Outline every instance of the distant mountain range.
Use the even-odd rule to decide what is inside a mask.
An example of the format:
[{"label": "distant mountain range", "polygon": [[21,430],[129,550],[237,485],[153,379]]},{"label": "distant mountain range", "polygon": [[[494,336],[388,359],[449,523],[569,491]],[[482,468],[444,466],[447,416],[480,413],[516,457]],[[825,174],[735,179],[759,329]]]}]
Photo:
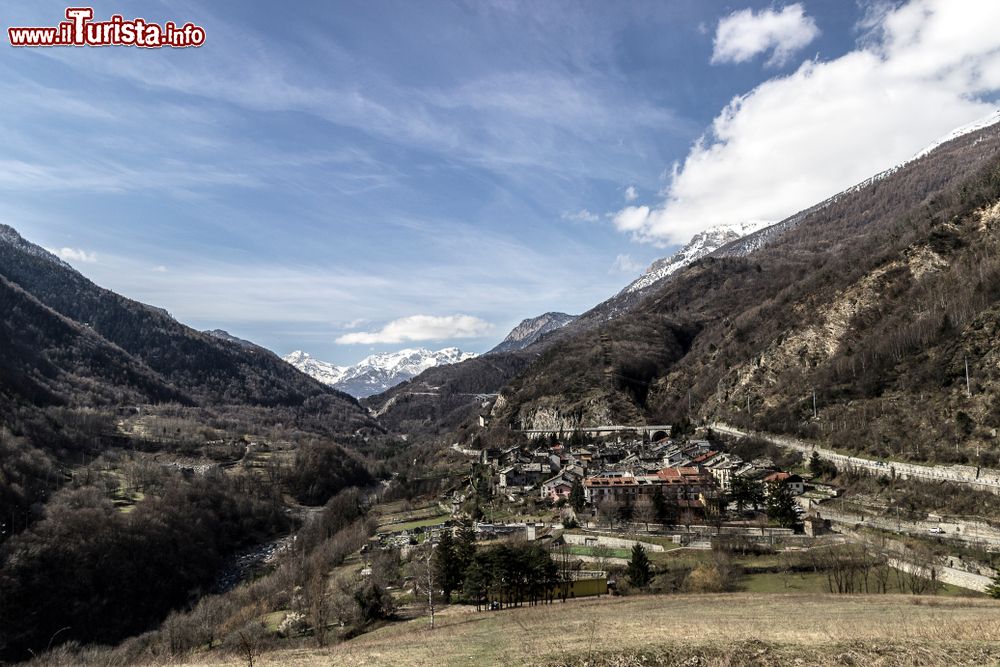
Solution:
[{"label": "distant mountain range", "polygon": [[350,366],[339,366],[314,358],[304,351],[295,351],[282,358],[288,363],[321,382],[358,398],[370,396],[384,391],[414,377],[427,369],[442,365],[453,364],[475,357],[475,353],[466,353],[453,346],[436,351],[419,348],[407,348],[396,352],[373,354]]},{"label": "distant mountain range", "polygon": [[480,358],[451,366],[432,368],[407,383],[398,385],[381,394],[372,394],[365,402],[388,428],[400,431],[436,430],[459,424],[463,416],[478,411],[486,398],[494,395],[526,368],[538,355],[559,342],[602,326],[628,312],[684,267],[717,251],[732,246],[742,238],[766,233],[766,223],[746,222],[716,227],[700,233],[676,253],[653,263],[644,275],[615,295],[579,316],[553,312],[526,319],[516,326],[501,343]]}]

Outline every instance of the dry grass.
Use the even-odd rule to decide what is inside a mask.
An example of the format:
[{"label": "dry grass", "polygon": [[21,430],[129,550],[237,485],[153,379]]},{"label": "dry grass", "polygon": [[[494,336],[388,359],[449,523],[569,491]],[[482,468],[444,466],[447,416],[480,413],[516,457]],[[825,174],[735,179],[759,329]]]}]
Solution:
[{"label": "dry grass", "polygon": [[[438,616],[438,628],[429,632],[425,619],[392,625],[328,649],[280,651],[263,656],[257,665],[411,665],[415,667],[444,667],[454,665],[562,665],[566,666],[695,665],[903,665],[1000,664],[1000,604],[989,599],[927,598],[888,595],[871,596],[723,594],[692,596],[655,596],[591,599],[542,607],[478,613],[455,607]],[[220,664],[239,665],[240,660],[220,658]]]}]

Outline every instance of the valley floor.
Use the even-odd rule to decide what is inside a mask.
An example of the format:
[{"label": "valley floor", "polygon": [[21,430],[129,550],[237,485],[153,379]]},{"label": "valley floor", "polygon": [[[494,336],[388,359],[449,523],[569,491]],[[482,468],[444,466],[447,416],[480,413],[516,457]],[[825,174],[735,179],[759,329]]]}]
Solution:
[{"label": "valley floor", "polygon": [[[426,618],[389,626],[328,649],[283,651],[262,655],[255,665],[404,665],[435,667],[466,665],[582,665],[596,666],[659,665],[975,665],[1000,664],[1000,603],[989,599],[899,596],[793,595],[738,593],[713,595],[685,595],[590,599],[530,608],[478,613],[456,606],[438,615],[437,629],[428,631]],[[212,665],[239,665],[247,663],[235,657]]]}]

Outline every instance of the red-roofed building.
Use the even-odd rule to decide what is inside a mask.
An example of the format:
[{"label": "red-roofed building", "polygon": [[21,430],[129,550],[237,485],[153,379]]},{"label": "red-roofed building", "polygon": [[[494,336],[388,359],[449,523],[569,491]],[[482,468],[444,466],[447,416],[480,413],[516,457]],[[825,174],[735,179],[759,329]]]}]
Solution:
[{"label": "red-roofed building", "polygon": [[716,498],[718,490],[718,484],[713,475],[701,466],[689,466],[676,468],[664,468],[656,474],[664,494],[669,500],[686,501],[700,501],[704,507],[707,500]]},{"label": "red-roofed building", "polygon": [[773,472],[762,479],[766,491],[774,485],[783,484],[787,486],[793,495],[801,495],[804,491],[804,483],[802,479],[799,475],[786,472]]},{"label": "red-roofed building", "polygon": [[651,498],[659,487],[668,501],[684,509],[704,509],[706,505],[718,496],[718,487],[715,479],[704,467],[665,468],[655,474],[645,475],[621,474],[590,477],[584,480],[584,489],[587,500],[596,505],[608,500],[620,503],[635,503]]}]

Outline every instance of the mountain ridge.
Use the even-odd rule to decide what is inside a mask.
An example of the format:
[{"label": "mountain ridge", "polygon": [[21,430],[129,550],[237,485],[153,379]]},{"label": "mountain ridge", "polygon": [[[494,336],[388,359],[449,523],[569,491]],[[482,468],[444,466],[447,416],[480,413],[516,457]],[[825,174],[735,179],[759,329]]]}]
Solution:
[{"label": "mountain ridge", "polygon": [[687,244],[673,254],[655,261],[647,268],[644,274],[624,288],[618,294],[628,294],[645,290],[696,260],[706,256],[726,245],[774,224],[768,221],[748,221],[715,225],[695,234]]},{"label": "mountain ridge", "polygon": [[418,375],[429,368],[459,363],[478,355],[463,352],[454,346],[435,351],[424,348],[405,348],[394,352],[373,354],[350,366],[338,366],[314,358],[306,352],[298,350],[282,357],[286,362],[323,383],[358,398],[363,398],[383,392]]},{"label": "mountain ridge", "polygon": [[[924,156],[703,257],[657,285],[630,310],[598,326],[563,335],[502,391],[494,404],[489,439],[502,440],[509,425],[570,430],[578,426],[651,420],[663,423],[718,419],[756,429],[815,438],[886,457],[885,442],[906,443],[894,456],[961,464],[1000,456],[994,433],[1000,424],[1000,407],[987,399],[1000,388],[995,346],[988,342],[1000,332],[1000,152],[1000,125],[992,124],[946,141]],[[965,386],[964,358],[971,359],[972,380]],[[818,393],[819,422],[813,418],[812,391]],[[939,447],[940,442],[960,442],[952,450]]]},{"label": "mountain ridge", "polygon": [[[359,410],[354,400],[327,387],[283,363],[277,356],[261,347],[240,345],[177,323],[165,310],[133,300],[99,286],[49,252],[25,239],[10,226],[1,226],[0,231],[0,275],[9,285],[5,293],[9,306],[5,313],[10,348],[37,349],[30,357],[36,366],[23,369],[37,384],[40,372],[47,379],[43,383],[62,400],[85,405],[91,397],[85,382],[76,381],[80,368],[100,369],[88,355],[99,353],[109,366],[127,369],[130,376],[148,378],[141,383],[154,389],[144,397],[147,401],[175,400],[194,405],[249,404],[263,406],[294,406],[316,397],[330,395],[333,401],[347,399],[355,407],[344,406],[347,412]],[[0,378],[0,391],[12,402],[33,386],[17,384],[10,377]],[[35,327],[28,314],[46,321],[45,328],[54,336],[32,339],[28,333]],[[113,377],[107,380],[111,385],[95,384],[93,396],[115,396]],[[69,332],[82,328],[87,333],[83,337]],[[145,400],[142,395],[131,395],[130,402]],[[73,323],[69,329],[55,322]]]},{"label": "mountain ridge", "polygon": [[536,317],[523,319],[503,340],[486,354],[516,351],[526,348],[547,334],[565,326],[576,320],[577,316],[560,312],[550,311]]}]

